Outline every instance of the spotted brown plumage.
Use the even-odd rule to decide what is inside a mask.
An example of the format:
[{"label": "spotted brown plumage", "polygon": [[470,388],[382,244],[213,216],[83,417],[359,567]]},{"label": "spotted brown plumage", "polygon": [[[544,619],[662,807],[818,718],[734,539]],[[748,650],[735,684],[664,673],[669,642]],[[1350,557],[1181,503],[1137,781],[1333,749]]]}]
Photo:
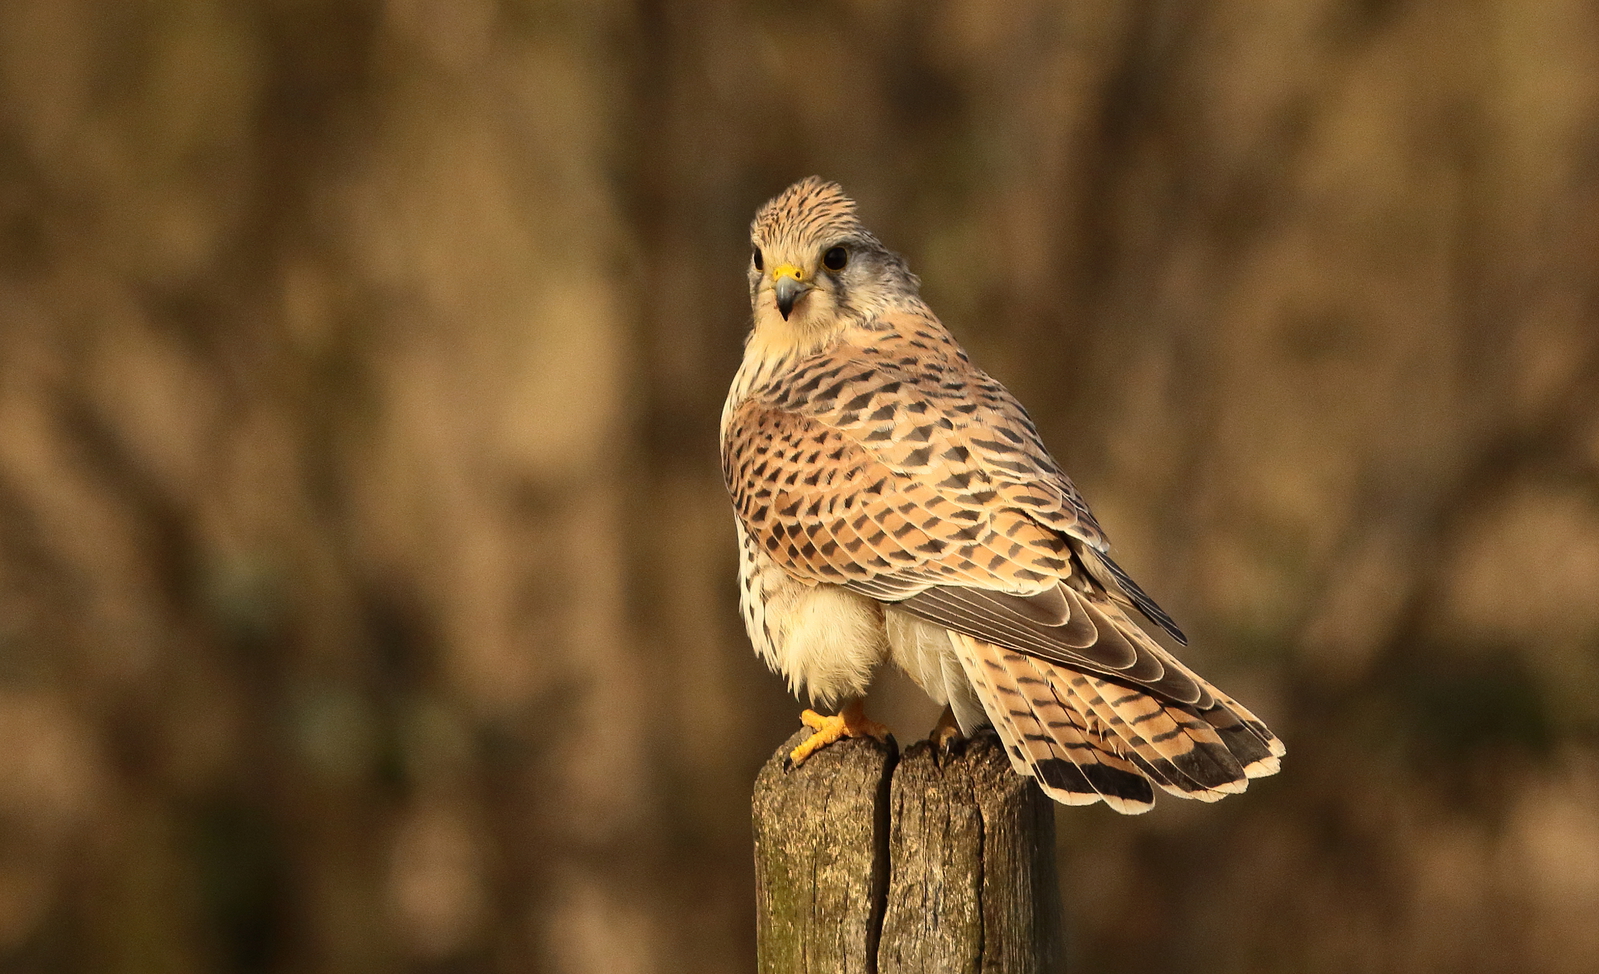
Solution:
[{"label": "spotted brown plumage", "polygon": [[[1207,801],[1244,789],[1248,779],[1276,772],[1283,745],[1252,713],[1190,671],[1130,618],[1137,611],[1181,644],[1182,632],[1110,557],[1108,540],[1080,494],[1052,458],[1024,409],[999,382],[977,368],[918,295],[918,279],[862,225],[839,186],[812,176],[765,204],[754,221],[749,275],[754,322],[722,416],[722,466],[738,519],[741,608],[756,651],[798,689],[823,702],[858,701],[880,661],[898,663],[938,702],[947,704],[964,732],[991,723],[1019,772],[1033,775],[1053,798],[1073,805],[1101,800],[1129,814],[1151,807],[1154,788]],[[853,702],[841,718],[806,717],[818,733],[796,760],[823,743],[869,727]]]}]

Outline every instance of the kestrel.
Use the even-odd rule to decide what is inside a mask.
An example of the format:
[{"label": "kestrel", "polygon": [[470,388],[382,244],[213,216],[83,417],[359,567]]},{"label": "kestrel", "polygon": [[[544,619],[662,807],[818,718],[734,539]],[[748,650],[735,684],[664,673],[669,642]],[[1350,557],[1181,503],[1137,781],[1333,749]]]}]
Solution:
[{"label": "kestrel", "polygon": [[1000,383],[976,367],[918,294],[919,279],[859,222],[854,202],[834,183],[810,176],[763,205],[752,223],[749,281],[754,323],[721,418],[722,470],[736,510],[742,615],[757,654],[820,705],[846,704],[837,716],[801,715],[815,733],[790,756],[795,764],[839,737],[886,733],[863,715],[860,701],[879,662],[897,664],[946,711],[935,737],[994,726],[1017,773],[1032,775],[1055,800],[1072,805],[1102,801],[1122,813],[1152,808],[1154,789],[1211,802],[1277,770],[1284,747],[1258,718],[1182,664],[1129,617],[1134,610],[1182,645],[1187,641],[1175,624],[1110,557],[1108,540],[1081,495],[1047,451],[1026,411]]}]

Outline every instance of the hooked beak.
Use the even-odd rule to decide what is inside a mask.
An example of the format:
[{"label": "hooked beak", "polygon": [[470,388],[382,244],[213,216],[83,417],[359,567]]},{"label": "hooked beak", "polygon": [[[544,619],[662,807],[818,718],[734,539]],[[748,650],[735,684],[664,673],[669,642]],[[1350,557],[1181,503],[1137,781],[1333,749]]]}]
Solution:
[{"label": "hooked beak", "polygon": [[778,309],[784,319],[788,319],[797,300],[812,287],[803,281],[804,272],[791,264],[783,264],[773,270],[774,290]]}]

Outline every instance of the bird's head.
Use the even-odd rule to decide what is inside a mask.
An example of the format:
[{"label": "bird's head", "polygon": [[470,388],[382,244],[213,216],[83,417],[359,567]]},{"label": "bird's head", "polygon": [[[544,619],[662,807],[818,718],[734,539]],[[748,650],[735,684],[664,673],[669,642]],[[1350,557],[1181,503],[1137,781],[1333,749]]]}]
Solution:
[{"label": "bird's head", "polygon": [[915,302],[919,283],[900,256],[889,251],[858,221],[855,204],[837,184],[812,176],[797,182],[761,207],[751,226],[752,251],[748,272],[756,332],[771,331],[817,340],[854,322],[869,319],[908,300]]}]

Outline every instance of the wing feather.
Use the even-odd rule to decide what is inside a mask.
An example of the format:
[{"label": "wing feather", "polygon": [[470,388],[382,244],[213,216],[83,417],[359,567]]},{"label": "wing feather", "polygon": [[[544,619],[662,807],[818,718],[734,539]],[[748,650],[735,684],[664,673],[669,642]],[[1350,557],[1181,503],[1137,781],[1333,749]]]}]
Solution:
[{"label": "wing feather", "polygon": [[[724,476],[744,530],[776,563],[798,578],[848,587],[961,633],[1078,670],[1143,687],[1157,696],[1205,711],[1216,703],[1206,686],[1128,619],[1120,606],[1135,608],[1180,641],[1185,638],[1175,624],[1105,553],[1109,543],[1079,493],[1046,451],[1028,415],[1003,387],[973,367],[932,316],[900,312],[879,323],[864,342],[833,345],[743,393],[723,417]],[[1256,751],[1271,749],[1259,723],[1240,718],[1234,731],[1257,740]]]},{"label": "wing feather", "polygon": [[[852,431],[774,404],[751,400],[733,411],[725,436],[725,471],[739,516],[751,538],[792,574],[819,582],[840,583],[957,630],[1069,665],[1149,684],[1185,703],[1200,700],[1198,687],[1182,673],[1168,673],[1153,642],[1132,640],[1105,615],[1112,603],[1077,591],[1062,580],[1085,586],[1089,577],[1077,554],[1084,542],[1036,520],[1029,511],[1007,504],[1007,496],[993,487],[981,450],[950,446],[937,453],[936,469],[914,470],[911,460],[932,464],[926,448],[886,457],[890,437],[863,443]],[[1025,496],[1036,502],[1042,492],[1035,487]]]}]

